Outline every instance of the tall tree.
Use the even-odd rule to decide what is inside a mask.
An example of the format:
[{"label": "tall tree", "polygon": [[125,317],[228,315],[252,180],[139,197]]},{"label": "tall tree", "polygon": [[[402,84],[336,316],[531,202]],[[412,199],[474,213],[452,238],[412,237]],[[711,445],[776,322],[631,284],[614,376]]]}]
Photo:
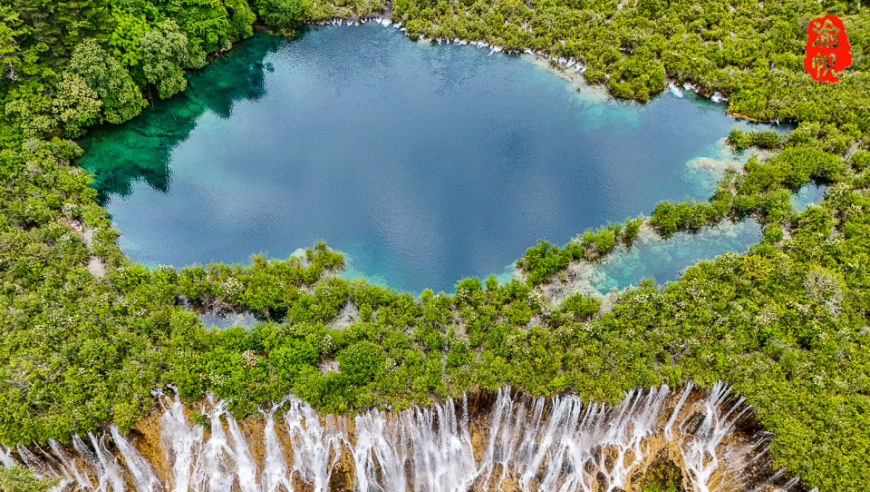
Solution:
[{"label": "tall tree", "polygon": [[209,52],[225,49],[233,39],[229,32],[230,26],[227,9],[221,0],[169,0],[165,7],[165,12],[176,22],[192,41],[198,42],[204,51]]},{"label": "tall tree", "polygon": [[27,53],[25,49],[20,46],[20,41],[26,34],[30,32],[30,28],[24,24],[20,18],[18,13],[8,6],[0,5],[0,76],[13,80],[17,80],[21,72],[22,61]]},{"label": "tall tree", "polygon": [[70,49],[87,39],[92,38],[102,42],[106,39],[113,26],[114,21],[108,6],[108,0],[11,0],[3,3],[10,5],[19,14],[20,18],[30,29],[29,33],[22,43],[26,48],[43,45],[41,60],[51,66],[56,68],[63,65],[68,58]]},{"label": "tall tree", "polygon": [[52,102],[54,113],[66,136],[74,138],[81,137],[84,133],[84,127],[94,124],[99,120],[100,112],[102,105],[95,90],[89,87],[86,82],[80,75],[69,72],[64,72],[62,79],[57,85],[55,97]]},{"label": "tall tree", "polygon": [[312,8],[312,4],[310,0],[260,0],[257,4],[260,17],[261,17],[266,25],[276,29],[283,34],[290,36],[294,34],[296,29],[300,27]]},{"label": "tall tree", "polygon": [[69,67],[71,71],[79,75],[86,81],[87,85],[96,92],[103,104],[103,118],[106,122],[117,124],[130,119],[139,113],[146,103],[139,89],[132,79],[128,71],[93,39],[88,39],[75,48]]},{"label": "tall tree", "polygon": [[[80,75],[65,71],[62,78],[56,85],[53,91],[47,91],[43,84],[29,84],[17,92],[18,97],[6,105],[7,114],[16,115],[23,135],[30,138],[38,138],[48,135],[62,134],[68,137],[75,138],[84,135],[84,127],[94,124],[99,121],[102,104],[94,90],[90,88]],[[51,97],[45,94],[51,92]]]},{"label": "tall tree", "polygon": [[204,53],[197,47],[192,45],[176,23],[172,19],[158,24],[157,29],[146,34],[139,40],[143,53],[143,69],[147,81],[157,87],[159,97],[164,99],[184,90],[187,84],[184,74],[184,67],[200,66],[204,65]]}]

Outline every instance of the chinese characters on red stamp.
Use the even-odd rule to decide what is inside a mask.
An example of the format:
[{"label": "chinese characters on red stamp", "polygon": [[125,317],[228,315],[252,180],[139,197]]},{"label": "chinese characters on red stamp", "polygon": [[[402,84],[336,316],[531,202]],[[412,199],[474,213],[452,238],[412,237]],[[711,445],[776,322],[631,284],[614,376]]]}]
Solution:
[{"label": "chinese characters on red stamp", "polygon": [[806,31],[808,35],[804,65],[805,69],[816,81],[825,82],[838,82],[839,78],[835,74],[841,72],[852,63],[851,49],[843,22],[838,17],[831,15],[811,20]]}]

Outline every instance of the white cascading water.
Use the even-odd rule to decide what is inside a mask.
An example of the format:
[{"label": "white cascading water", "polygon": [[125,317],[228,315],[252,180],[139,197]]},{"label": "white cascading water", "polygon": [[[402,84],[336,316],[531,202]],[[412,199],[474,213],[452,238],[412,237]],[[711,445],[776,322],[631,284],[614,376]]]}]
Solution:
[{"label": "white cascading water", "polygon": [[191,485],[194,466],[194,457],[201,452],[204,436],[204,429],[199,426],[191,426],[184,412],[184,407],[179,397],[172,400],[161,396],[160,401],[163,411],[161,418],[161,446],[167,458],[167,462],[172,464],[170,482],[166,488],[176,492],[186,492],[191,489]]},{"label": "white cascading water", "polygon": [[691,420],[684,420],[681,424],[681,432],[688,437],[681,442],[680,446],[683,456],[684,464],[692,484],[698,492],[710,492],[723,487],[734,476],[734,472],[740,472],[735,467],[745,468],[760,455],[757,448],[767,444],[767,439],[762,437],[753,443],[741,446],[722,446],[722,441],[732,434],[736,425],[744,414],[749,411],[749,407],[744,405],[744,398],[740,397],[730,407],[726,408],[730,391],[727,385],[717,382],[704,402],[703,419],[694,432],[689,433],[688,425],[692,425]]},{"label": "white cascading water", "polygon": [[162,484],[154,472],[150,464],[120,432],[116,425],[110,426],[110,434],[119,452],[124,459],[125,464],[128,471],[132,477],[138,492],[153,492],[162,491]]},{"label": "white cascading water", "polygon": [[[515,405],[508,389],[500,389],[491,426],[490,440],[482,467],[487,471],[487,485],[492,478],[491,473],[501,470],[492,483],[497,488],[513,472],[522,490],[565,490],[590,492],[597,489],[596,484],[599,473],[603,473],[607,481],[605,490],[610,491],[625,484],[629,474],[644,458],[643,440],[654,432],[668,391],[667,386],[651,389],[645,396],[641,391],[631,391],[621,405],[609,411],[602,405],[591,404],[585,405],[575,396],[555,397],[549,406],[543,398],[530,401],[530,418],[526,420],[526,400]],[[610,469],[603,464],[607,456],[602,450],[615,452]]]},{"label": "white cascading water", "polygon": [[422,491],[463,491],[469,489],[480,471],[476,465],[467,422],[467,404],[463,404],[462,418],[457,420],[453,401],[449,400],[443,404],[426,408],[416,407],[391,415],[376,411],[368,412],[355,418],[356,438],[354,453],[357,487],[360,492],[380,491],[403,492],[407,490]]},{"label": "white cascading water", "polygon": [[322,425],[319,416],[311,407],[296,397],[288,397],[287,402],[288,407],[284,413],[285,429],[289,436],[293,451],[293,472],[298,474],[301,480],[313,485],[315,492],[325,492],[328,488],[332,469],[336,464],[343,445],[348,445],[346,421],[343,417],[328,416],[325,420],[326,425]]},{"label": "white cascading water", "polygon": [[106,492],[109,490],[115,491],[123,489],[125,482],[123,476],[123,470],[114,456],[110,454],[105,445],[105,434],[100,440],[92,433],[88,433],[89,440],[93,448],[93,452],[91,456],[95,457],[92,461],[96,468],[101,492]]},{"label": "white cascading water", "polygon": [[[71,448],[49,440],[50,453],[39,447],[0,448],[0,465],[23,464],[48,477],[61,479],[57,488],[75,487],[103,492],[169,492],[293,492],[301,485],[305,490],[328,492],[333,475],[341,462],[345,484],[360,492],[442,492],[485,491],[516,488],[525,492],[589,492],[630,487],[632,477],[651,463],[653,440],[677,453],[688,484],[695,492],[748,489],[744,472],[765,454],[769,435],[733,440],[737,426],[749,411],[742,398],[733,399],[726,385],[718,382],[708,394],[690,400],[691,383],[677,397],[666,386],[630,391],[620,405],[610,408],[569,395],[550,398],[513,395],[509,387],[500,389],[487,416],[470,423],[466,399],[458,410],[453,401],[391,413],[372,410],[353,418],[353,432],[348,431],[350,420],[340,416],[321,417],[307,404],[292,395],[263,412],[263,425],[254,431],[236,421],[227,409],[228,403],[210,396],[200,409],[209,429],[189,421],[180,398],[157,393],[162,407],[159,442],[166,461],[150,463],[114,425],[104,435],[73,436]],[[789,491],[800,482],[773,472],[756,491]],[[474,442],[481,443],[476,458]]]},{"label": "white cascading water", "polygon": [[75,483],[79,484],[80,488],[84,484],[90,484],[86,474],[80,471],[74,460],[69,456],[61,444],[57,441],[51,438],[48,442],[51,449],[63,467],[71,477]]},{"label": "white cascading water", "polygon": [[265,420],[264,435],[264,454],[262,484],[263,492],[278,492],[282,487],[286,490],[292,490],[292,483],[286,458],[286,453],[275,428],[274,414],[280,405],[273,405],[269,411],[263,412]]},{"label": "white cascading water", "polygon": [[[710,396],[705,403],[705,414],[699,427],[695,433],[681,444],[686,469],[688,470],[690,479],[699,492],[709,492],[710,488],[715,485],[713,481],[713,473],[719,468],[719,459],[716,450],[721,439],[725,437],[727,430],[727,414],[723,415],[719,408],[727,394],[727,389],[718,383],[711,392]],[[681,426],[681,431],[685,431],[686,421]],[[731,411],[735,410],[736,404]]]},{"label": "white cascading water", "polygon": [[5,467],[9,467],[14,466],[16,462],[11,455],[11,449],[4,447],[0,450],[0,465]]}]

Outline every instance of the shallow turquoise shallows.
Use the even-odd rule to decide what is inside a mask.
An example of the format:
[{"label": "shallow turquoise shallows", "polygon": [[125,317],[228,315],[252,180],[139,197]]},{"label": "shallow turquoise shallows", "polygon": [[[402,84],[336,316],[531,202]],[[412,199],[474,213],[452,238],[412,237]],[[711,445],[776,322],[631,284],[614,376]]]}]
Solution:
[{"label": "shallow turquoise shallows", "polygon": [[[727,163],[742,162],[723,145],[733,125],[747,126],[726,115],[724,107],[672,88],[645,105],[609,100],[602,90],[571,82],[525,58],[471,46],[439,45],[409,41],[399,31],[370,23],[359,27],[312,28],[291,43],[262,33],[244,42],[206,68],[189,75],[190,88],[123,126],[97,128],[83,143],[87,151],[81,164],[96,175],[96,184],[120,232],[122,249],[137,262],[179,266],[217,261],[247,263],[252,253],[282,259],[320,239],[349,256],[350,273],[415,293],[427,288],[451,292],[459,278],[500,274],[540,238],[562,244],[588,228],[651,212],[659,200],[692,197],[706,201]],[[697,254],[703,257],[745,247],[759,235],[744,233],[745,241],[707,241]],[[655,267],[662,283],[680,271]]]}]

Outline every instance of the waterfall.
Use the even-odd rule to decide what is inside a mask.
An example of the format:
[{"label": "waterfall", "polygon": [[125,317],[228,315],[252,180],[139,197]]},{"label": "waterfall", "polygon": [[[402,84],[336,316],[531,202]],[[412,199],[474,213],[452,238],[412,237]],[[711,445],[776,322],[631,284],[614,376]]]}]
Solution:
[{"label": "waterfall", "polygon": [[108,451],[105,445],[105,436],[98,440],[93,433],[87,433],[93,449],[93,453],[88,453],[91,458],[91,462],[97,470],[98,481],[100,485],[98,490],[101,492],[115,491],[124,490],[124,485],[123,472],[117,461]]},{"label": "waterfall", "polygon": [[[255,479],[256,474],[247,447],[247,443],[237,430],[237,426],[232,415],[227,413],[227,403],[222,400],[215,403],[213,395],[209,395],[209,400],[214,406],[208,414],[210,425],[210,436],[201,449],[200,455],[196,457],[194,480],[190,488],[196,492],[232,492],[234,480],[238,480],[241,492],[258,492],[258,485]],[[221,417],[225,418],[230,429],[229,436],[221,421]]]},{"label": "waterfall", "polygon": [[331,472],[336,463],[341,452],[341,446],[347,444],[346,430],[343,418],[332,416],[326,419],[326,426],[322,425],[319,417],[311,407],[295,397],[288,397],[288,408],[284,415],[285,426],[292,445],[294,462],[293,471],[298,474],[301,479],[312,484],[316,492],[324,492],[328,489]]},{"label": "waterfall", "polygon": [[[501,475],[492,483],[497,489],[508,476],[509,469],[517,478],[522,490],[577,490],[588,492],[599,489],[595,486],[599,473],[604,475],[608,492],[625,485],[629,474],[644,458],[643,440],[653,432],[668,390],[667,385],[646,392],[631,391],[621,405],[608,411],[605,406],[593,404],[584,405],[581,399],[574,396],[553,399],[549,406],[544,398],[522,401],[517,404],[511,398],[509,388],[500,390],[493,418],[491,436],[483,466],[488,472],[500,467]],[[604,459],[609,455],[599,451],[603,448],[613,452],[612,467],[604,467]],[[527,421],[525,407],[530,404],[530,417]],[[510,412],[516,406],[518,411]]]},{"label": "waterfall", "polygon": [[[378,411],[369,412],[355,419],[357,441],[354,451],[359,492],[380,491],[403,491],[407,490],[437,492],[443,492],[467,490],[473,483],[478,473],[467,425],[467,404],[463,404],[462,418],[457,419],[453,400],[449,400],[443,404],[425,408],[412,408],[394,415],[388,415]],[[377,479],[378,475],[383,476],[381,484]]]},{"label": "waterfall", "polygon": [[11,457],[11,449],[4,447],[0,451],[0,465],[6,467],[10,467],[16,464],[15,460]]},{"label": "waterfall", "polygon": [[[640,489],[646,470],[665,462],[683,471],[683,487],[696,492],[751,490],[784,492],[799,486],[799,478],[770,468],[769,435],[744,424],[751,418],[751,409],[722,382],[705,392],[690,385],[675,393],[665,385],[627,392],[621,404],[612,407],[569,394],[535,398],[503,387],[493,394],[483,394],[472,406],[466,397],[389,413],[374,408],[352,418],[319,414],[294,395],[260,410],[256,417],[238,421],[228,409],[231,403],[209,395],[202,404],[185,406],[178,395],[155,394],[161,406],[147,430],[125,435],[114,425],[101,434],[73,435],[69,446],[50,440],[46,449],[34,445],[0,449],[0,466],[23,464],[41,475],[61,479],[57,489],[85,489],[101,492],[278,492],[346,490],[365,492],[450,492],[516,490],[524,492],[590,492]],[[143,445],[160,455],[146,459]]]},{"label": "waterfall", "polygon": [[117,427],[113,425],[109,428],[111,436],[120,453],[124,459],[127,469],[132,477],[138,492],[154,492],[162,490],[162,486],[159,480],[154,473],[149,463],[119,431]]},{"label": "waterfall", "polygon": [[59,461],[68,471],[68,475],[72,476],[73,480],[77,483],[80,488],[88,488],[91,484],[85,473],[81,472],[75,462],[66,452],[61,444],[57,441],[51,438],[48,442],[50,447]]},{"label": "waterfall", "polygon": [[665,426],[664,431],[665,437],[668,441],[672,441],[673,439],[672,427],[680,411],[691,391],[693,387],[693,382],[691,380],[684,389],[674,409],[670,418]]},{"label": "waterfall", "polygon": [[[681,424],[681,432],[691,435],[680,444],[686,468],[693,485],[698,492],[709,492],[716,489],[716,485],[720,485],[723,479],[721,473],[718,478],[713,475],[720,469],[720,461],[723,453],[717,452],[723,440],[729,436],[739,418],[748,411],[749,407],[742,407],[743,399],[742,397],[725,412],[724,408],[730,388],[720,382],[714,385],[709,397],[704,401],[705,412],[697,430],[690,433],[688,427],[692,422],[692,418],[688,419]],[[726,456],[733,451],[731,447],[726,447]]]},{"label": "waterfall", "polygon": [[264,435],[264,446],[265,452],[263,470],[262,488],[264,492],[277,492],[282,486],[287,490],[292,490],[292,482],[290,479],[287,462],[285,458],[285,450],[275,429],[274,414],[280,405],[273,405],[271,409],[267,412],[263,412],[265,420]]},{"label": "waterfall", "polygon": [[186,492],[191,489],[195,474],[194,465],[194,457],[202,450],[204,435],[204,429],[199,426],[194,426],[189,423],[184,412],[184,406],[177,395],[173,401],[161,396],[160,401],[163,411],[161,418],[161,445],[171,470],[171,485],[173,492]]}]

